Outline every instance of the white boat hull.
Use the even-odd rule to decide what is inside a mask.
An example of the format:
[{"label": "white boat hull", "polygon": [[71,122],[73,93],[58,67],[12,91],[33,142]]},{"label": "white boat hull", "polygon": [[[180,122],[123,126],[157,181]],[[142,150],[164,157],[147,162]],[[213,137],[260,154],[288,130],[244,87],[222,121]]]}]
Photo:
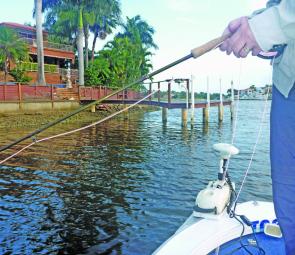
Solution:
[{"label": "white boat hull", "polygon": [[[186,221],[176,232],[176,233],[160,246],[153,254],[156,255],[204,255],[209,253],[223,244],[240,237],[242,230],[242,225],[235,219],[230,217],[225,213],[218,220],[195,218],[192,214]],[[252,222],[254,227],[257,232],[263,231],[264,224],[269,223],[276,223],[276,218],[272,202],[262,202],[250,201],[244,203],[238,204],[236,210],[236,214],[240,215],[244,215]],[[251,228],[245,225],[245,230],[244,235],[250,234],[253,230]]]}]

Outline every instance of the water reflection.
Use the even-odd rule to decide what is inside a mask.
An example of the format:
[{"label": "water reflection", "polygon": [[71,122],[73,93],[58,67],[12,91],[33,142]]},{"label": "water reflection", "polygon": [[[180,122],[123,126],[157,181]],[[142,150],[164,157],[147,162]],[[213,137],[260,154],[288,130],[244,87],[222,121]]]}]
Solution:
[{"label": "water reflection", "polygon": [[[197,110],[193,127],[182,127],[179,111],[170,110],[167,124],[162,124],[161,111],[148,113],[141,115],[130,113],[127,121],[123,115],[119,118],[76,134],[36,145],[11,161],[12,166],[0,166],[0,254],[149,254],[162,242],[169,237],[191,212],[196,193],[211,179],[216,177],[218,166],[218,156],[212,152],[212,144],[216,142],[231,142],[232,124],[230,120],[229,109],[225,109],[224,124],[219,126],[216,112],[212,109],[210,122],[206,125],[202,124],[201,112]],[[232,162],[230,168],[232,179],[238,184],[248,163],[257,128],[257,123],[249,123],[249,113],[258,119],[260,102],[249,105],[244,105],[247,109],[241,117],[237,129],[237,145],[242,151]],[[271,199],[268,160],[268,123],[265,123],[265,130],[259,152],[255,158],[252,173],[249,178],[241,199]],[[13,130],[14,135],[6,136],[6,131],[0,131],[0,135],[11,141],[16,133],[26,134],[26,130]],[[49,130],[48,134],[57,133],[74,127],[64,126]],[[261,191],[257,195],[257,185]]]}]

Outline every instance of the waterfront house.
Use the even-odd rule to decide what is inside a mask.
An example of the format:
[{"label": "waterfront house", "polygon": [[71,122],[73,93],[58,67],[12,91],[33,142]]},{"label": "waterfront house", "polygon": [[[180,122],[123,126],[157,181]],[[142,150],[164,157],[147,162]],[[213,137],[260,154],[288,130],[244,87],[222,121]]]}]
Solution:
[{"label": "waterfront house", "polygon": [[[268,85],[263,86],[265,87],[258,87],[252,86],[248,88],[239,90],[239,94],[239,98],[242,100],[264,100],[267,94],[269,95],[268,98],[271,99],[272,93],[272,87]],[[237,95],[235,94],[236,99],[238,96],[238,95]]]},{"label": "waterfront house", "polygon": [[[43,30],[44,49],[45,77],[47,84],[63,84],[67,82],[67,73],[71,75],[71,82],[74,83],[76,82],[78,75],[78,71],[74,69],[67,70],[69,63],[71,67],[75,60],[75,55],[73,47],[71,45],[67,45],[55,43],[48,41],[48,33]],[[25,71],[27,75],[31,77],[32,79],[31,83],[35,83],[37,79],[37,55],[36,32],[36,28],[31,26],[22,25],[17,23],[7,22],[2,22],[0,26],[10,28],[14,30],[18,33],[19,37],[26,41],[28,45],[29,49],[30,58],[31,58],[30,62],[10,63],[11,68],[19,68]],[[2,75],[0,77],[0,82],[4,80]]]}]

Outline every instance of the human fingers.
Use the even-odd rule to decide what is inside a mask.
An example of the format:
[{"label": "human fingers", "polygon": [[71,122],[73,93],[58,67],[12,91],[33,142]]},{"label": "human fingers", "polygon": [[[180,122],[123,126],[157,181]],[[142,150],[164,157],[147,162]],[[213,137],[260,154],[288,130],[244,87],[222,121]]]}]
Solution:
[{"label": "human fingers", "polygon": [[231,47],[232,51],[236,57],[240,57],[240,52],[246,44],[241,35],[241,33],[240,28],[239,30],[235,32],[233,36],[230,38],[229,43],[229,47]]},{"label": "human fingers", "polygon": [[[228,39],[226,39],[219,47],[219,48],[221,51],[225,51],[227,49],[228,45]],[[222,36],[229,34],[230,32],[228,28],[226,28],[223,33]]]},{"label": "human fingers", "polygon": [[224,41],[219,47],[220,50],[222,51],[226,51],[227,47],[228,49],[229,40],[228,39]]},{"label": "human fingers", "polygon": [[[241,24],[241,21],[243,17],[239,18],[238,18],[230,22],[226,28],[223,33],[223,35],[228,34],[234,34]],[[221,51],[225,51],[228,53],[226,54],[231,54],[232,50],[232,47],[229,42],[229,39],[228,39],[224,41],[219,47]]]},{"label": "human fingers", "polygon": [[239,18],[238,18],[230,22],[228,26],[228,30],[232,33],[235,33],[240,26],[242,22],[242,19],[245,17],[241,17]]},{"label": "human fingers", "polygon": [[248,46],[246,45],[240,50],[239,55],[241,58],[246,58],[249,53],[251,50],[252,49]]},{"label": "human fingers", "polygon": [[252,50],[252,54],[253,56],[257,56],[261,51],[261,49],[256,47],[255,46]]}]

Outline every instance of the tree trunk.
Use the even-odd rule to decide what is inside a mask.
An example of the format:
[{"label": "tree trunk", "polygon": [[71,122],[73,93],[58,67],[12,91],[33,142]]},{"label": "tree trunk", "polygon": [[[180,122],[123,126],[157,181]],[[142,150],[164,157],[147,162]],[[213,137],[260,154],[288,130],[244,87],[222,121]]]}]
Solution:
[{"label": "tree trunk", "polygon": [[94,56],[96,43],[98,36],[98,30],[96,30],[94,36],[92,48],[92,55],[91,58],[93,64],[94,61]]},{"label": "tree trunk", "polygon": [[83,45],[83,39],[84,35],[83,30],[83,22],[82,9],[81,7],[79,14],[79,25],[77,39],[78,58],[79,74],[79,85],[84,86],[84,62]]},{"label": "tree trunk", "polygon": [[88,68],[89,64],[88,51],[89,39],[88,41],[89,37],[89,24],[87,24],[85,28],[84,37],[85,35],[85,68]]},{"label": "tree trunk", "polygon": [[38,84],[42,85],[46,85],[45,79],[44,64],[44,58],[43,43],[43,39],[42,20],[42,0],[35,0],[36,16],[36,28],[37,48],[37,52],[38,70],[38,74],[37,72],[38,78]]}]

